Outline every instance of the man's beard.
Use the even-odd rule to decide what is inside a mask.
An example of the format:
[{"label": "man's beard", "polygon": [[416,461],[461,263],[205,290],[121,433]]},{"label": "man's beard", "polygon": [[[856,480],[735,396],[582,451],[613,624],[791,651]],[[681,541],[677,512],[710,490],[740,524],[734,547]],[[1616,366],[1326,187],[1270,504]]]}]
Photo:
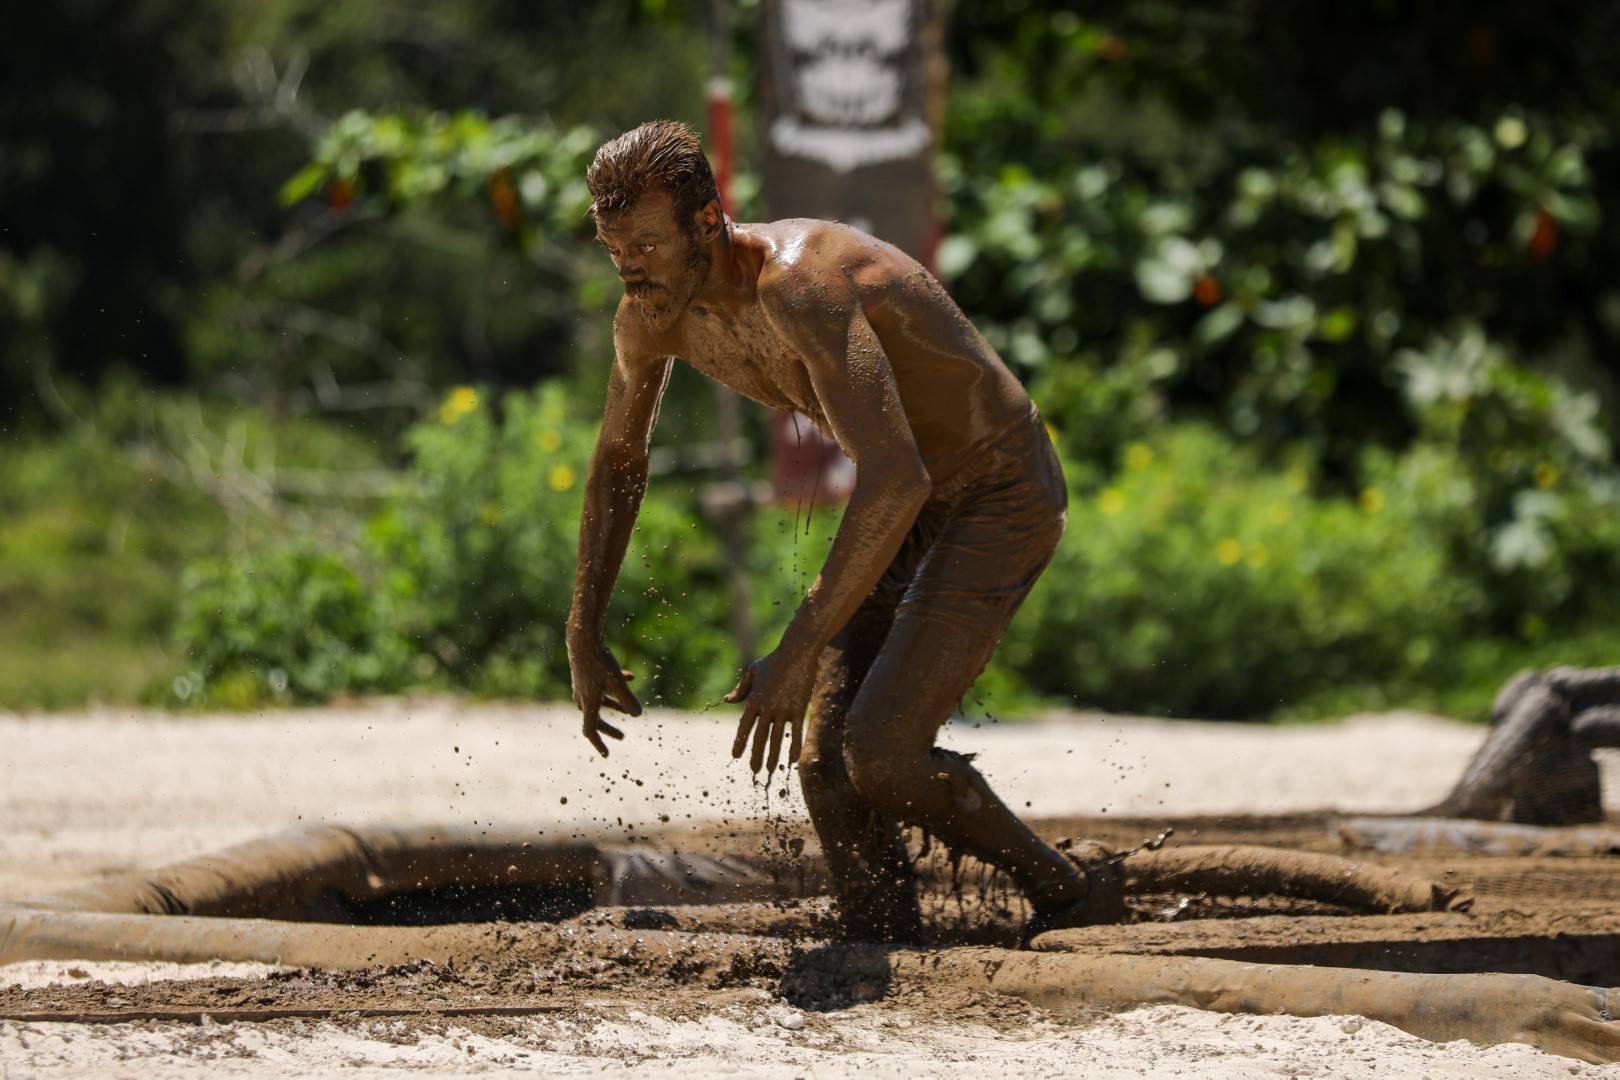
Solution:
[{"label": "man's beard", "polygon": [[664,330],[672,326],[706,282],[711,268],[712,260],[708,252],[695,242],[690,245],[679,279],[670,287],[648,283],[627,284],[626,290],[638,315],[650,329]]}]

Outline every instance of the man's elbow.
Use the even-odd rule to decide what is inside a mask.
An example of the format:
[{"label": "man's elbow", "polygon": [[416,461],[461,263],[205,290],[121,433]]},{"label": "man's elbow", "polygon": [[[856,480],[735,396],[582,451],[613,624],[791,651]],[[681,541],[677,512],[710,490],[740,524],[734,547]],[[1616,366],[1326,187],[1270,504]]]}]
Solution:
[{"label": "man's elbow", "polygon": [[931,497],[933,485],[931,477],[919,459],[912,465],[895,468],[886,477],[882,488],[894,498],[905,503],[910,510],[920,509]]},{"label": "man's elbow", "polygon": [[911,485],[913,496],[917,501],[919,507],[931,497],[933,489],[933,482],[931,476],[919,460],[912,478]]},{"label": "man's elbow", "polygon": [[650,455],[646,445],[632,440],[600,438],[595,449],[595,456],[616,475],[645,477],[648,469]]}]

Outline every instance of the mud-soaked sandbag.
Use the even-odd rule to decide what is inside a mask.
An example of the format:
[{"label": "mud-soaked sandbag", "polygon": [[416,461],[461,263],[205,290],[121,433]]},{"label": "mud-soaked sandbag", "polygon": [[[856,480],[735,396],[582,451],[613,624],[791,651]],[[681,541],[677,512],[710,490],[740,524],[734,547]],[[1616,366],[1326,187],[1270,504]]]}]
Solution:
[{"label": "mud-soaked sandbag", "polygon": [[821,890],[825,879],[814,865],[789,877],[771,872],[747,857],[691,854],[635,848],[601,849],[589,844],[540,844],[523,833],[433,826],[354,829],[324,826],[279,834],[157,870],[126,875],[33,900],[0,904],[0,963],[37,959],[256,960],[302,966],[350,968],[445,957],[496,935],[488,926],[330,925],[364,923],[448,923],[472,920],[464,908],[472,897],[494,912],[524,911],[523,907],[501,906],[501,897],[521,897],[533,912],[535,896],[567,901],[538,908],[559,915],[601,905],[716,904],[783,898]]},{"label": "mud-soaked sandbag", "polygon": [[1521,1041],[1555,1054],[1595,1063],[1620,1061],[1620,1025],[1611,1021],[1610,991],[1528,975],[1434,975],[1304,966],[1253,964],[1220,959],[1022,952],[984,948],[919,951],[861,947],[826,948],[809,953],[783,981],[784,994],[804,1005],[836,998],[851,987],[942,991],[947,988],[992,990],[1013,995],[1060,1015],[1156,1004],[1175,1004],[1217,1012],[1306,1016],[1346,1014],[1372,1018],[1433,1041],[1464,1039],[1484,1045]]},{"label": "mud-soaked sandbag", "polygon": [[1437,817],[1353,817],[1339,824],[1339,836],[1348,847],[1390,854],[1462,853],[1504,856],[1562,856],[1587,857],[1620,854],[1620,829],[1605,827],[1543,826]]},{"label": "mud-soaked sandbag", "polygon": [[1435,881],[1405,872],[1325,854],[1243,845],[1186,846],[1139,851],[1123,861],[1127,889],[1133,892],[1178,892],[1236,896],[1268,895],[1313,900],[1375,913],[1407,913],[1466,909],[1472,899]]},{"label": "mud-soaked sandbag", "polygon": [[152,871],[135,873],[23,903],[27,906],[60,910],[162,915],[191,915],[342,922],[348,908],[399,893],[488,885],[594,888],[603,870],[602,852],[590,844],[553,845],[533,843],[531,836],[437,826],[353,829],[337,826],[323,826],[286,832]]},{"label": "mud-soaked sandbag", "polygon": [[532,833],[432,826],[351,828],[323,826],[283,833],[152,871],[131,874],[18,904],[51,910],[158,915],[188,915],[339,922],[354,921],[356,911],[395,895],[482,890],[576,890],[585,904],[719,903],[773,898],[822,888],[825,878],[811,867],[786,880],[743,857],[538,842]]},{"label": "mud-soaked sandbag", "polygon": [[0,906],[0,964],[37,960],[71,960],[194,963],[218,960],[267,963],[323,969],[348,970],[426,960],[443,963],[455,958],[495,952],[500,946],[501,924],[457,924],[425,927],[353,926],[263,919],[133,915],[27,909]]},{"label": "mud-soaked sandbag", "polygon": [[1603,821],[1601,774],[1591,752],[1604,748],[1620,747],[1620,667],[1588,668],[1558,667],[1520,672],[1503,686],[1493,705],[1488,734],[1449,793],[1438,803],[1417,813],[1423,816],[1505,821],[1531,825],[1571,825]]}]

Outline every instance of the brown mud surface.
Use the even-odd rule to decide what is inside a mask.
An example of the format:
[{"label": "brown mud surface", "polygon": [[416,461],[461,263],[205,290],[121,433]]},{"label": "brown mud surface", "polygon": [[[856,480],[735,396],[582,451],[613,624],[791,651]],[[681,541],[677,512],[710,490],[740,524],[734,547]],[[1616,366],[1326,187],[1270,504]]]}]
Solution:
[{"label": "brown mud surface", "polygon": [[[566,1011],[605,994],[676,1017],[684,1007],[709,1009],[720,991],[780,992],[783,979],[802,957],[830,940],[829,901],[813,897],[738,904],[595,908],[557,923],[488,922],[436,927],[436,950],[445,960],[341,972],[295,971],[248,979],[212,978],[132,987],[97,983],[40,988],[0,987],[0,1017],[36,1020],[65,1013],[85,1020],[221,1018],[274,1021],[333,1016],[459,1017],[497,1024],[516,1016]],[[1033,943],[1038,951],[1113,955],[1176,956],[1433,973],[1511,972],[1594,985],[1620,984],[1620,858],[1501,858],[1457,853],[1378,856],[1378,861],[1474,894],[1470,910],[1368,916],[1312,900],[1174,893],[1133,895],[1134,923],[1052,932]],[[1334,814],[1138,819],[1063,818],[1035,823],[1047,839],[1081,834],[1124,848],[1162,829],[1199,844],[1259,844],[1348,856]],[[933,948],[1014,945],[1025,912],[994,875],[954,864],[937,852],[922,860]],[[848,986],[844,1005],[883,997],[896,1007],[929,1007],[950,1015],[990,993],[942,979],[938,985]],[[779,828],[768,823],[737,823],[702,834],[680,833],[686,850],[755,855],[779,843]]]},{"label": "brown mud surface", "polygon": [[[962,972],[1002,964],[1027,912],[1002,880],[933,849],[922,861],[933,950],[888,956],[889,980],[834,952],[838,978],[812,987],[794,977],[828,940],[828,904],[820,898],[698,906],[597,907],[556,923],[486,923],[429,927],[448,945],[442,959],[351,971],[260,969],[224,976],[205,964],[177,979],[174,966],[45,961],[0,980],[0,1056],[18,1076],[387,1075],[401,1068],[440,1078],[534,1068],[557,1076],[631,1070],[637,1075],[982,1075],[991,1062],[1015,1075],[1265,1075],[1543,1077],[1618,1073],[1517,1045],[1432,1044],[1356,1016],[1220,1016],[1158,1003],[1128,1013],[1016,996]],[[1033,821],[1044,838],[1083,837],[1123,850],[1173,828],[1169,845],[1263,845],[1349,858],[1431,879],[1474,897],[1470,910],[1375,916],[1290,896],[1241,898],[1173,891],[1133,895],[1138,922],[1044,934],[1034,950],[1126,964],[1133,958],[1348,967],[1373,972],[1510,972],[1599,986],[1620,982],[1620,860],[1546,834],[1531,850],[1582,853],[1506,855],[1456,848],[1374,853],[1346,842],[1348,813],[1301,810],[1304,790],[1275,801],[1281,813],[1197,812],[1240,790],[1217,773],[1199,790],[1181,774],[1204,756],[1228,771],[1232,758],[1287,778],[1305,760],[1363,768],[1334,741],[1378,755],[1364,728],[1263,730],[1116,721],[1103,730],[1119,765],[1118,813],[1050,813]],[[335,715],[331,732],[288,721],[288,746],[308,738],[335,749],[299,768],[212,789],[194,779],[159,823],[185,842],[153,832],[118,862],[104,856],[162,803],[165,774],[96,769],[94,742],[63,727],[60,735],[89,761],[0,793],[19,830],[0,838],[0,896],[37,896],[203,853],[287,827],[291,813],[340,792],[328,813],[374,823],[409,804],[409,820],[459,820],[571,814],[584,800],[547,794],[548,768],[523,749],[461,792],[469,741],[494,758],[527,723],[498,714],[481,731],[455,730],[457,772],[441,780],[412,758],[354,798],[334,781],[341,770],[403,744]],[[734,795],[720,816],[684,815],[697,799],[648,769],[634,843],[695,853],[744,853],[791,877],[799,853],[814,855],[813,834],[788,800],[780,811]],[[1053,808],[1067,805],[1041,770],[1090,768],[1052,745],[1085,748],[1083,729],[1048,726],[985,732],[1008,778],[996,781]],[[1411,809],[1447,780],[1474,736],[1435,724],[1400,727],[1400,738],[1427,737],[1444,757],[1432,782],[1397,772],[1391,787],[1316,781],[1320,797],[1363,814]],[[277,734],[281,729],[140,720],[176,750]],[[12,723],[20,760],[48,759],[56,721]],[[583,818],[545,840],[624,841],[605,825]],[[1164,729],[1170,748],[1138,764],[1134,740]],[[1233,747],[1223,759],[1185,748],[1190,738]],[[691,788],[713,786],[712,773],[683,765]],[[105,723],[112,754],[127,728]],[[1159,795],[1172,774],[1182,797]]]}]

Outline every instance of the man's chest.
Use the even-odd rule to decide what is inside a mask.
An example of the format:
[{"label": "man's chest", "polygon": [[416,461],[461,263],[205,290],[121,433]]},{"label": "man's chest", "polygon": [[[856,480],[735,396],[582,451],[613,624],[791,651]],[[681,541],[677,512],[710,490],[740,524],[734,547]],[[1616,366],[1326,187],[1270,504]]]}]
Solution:
[{"label": "man's chest", "polygon": [[689,316],[687,326],[683,328],[681,357],[695,369],[744,396],[780,411],[796,410],[817,417],[821,411],[801,356],[787,346],[761,317],[726,320],[713,316],[703,317]]}]

